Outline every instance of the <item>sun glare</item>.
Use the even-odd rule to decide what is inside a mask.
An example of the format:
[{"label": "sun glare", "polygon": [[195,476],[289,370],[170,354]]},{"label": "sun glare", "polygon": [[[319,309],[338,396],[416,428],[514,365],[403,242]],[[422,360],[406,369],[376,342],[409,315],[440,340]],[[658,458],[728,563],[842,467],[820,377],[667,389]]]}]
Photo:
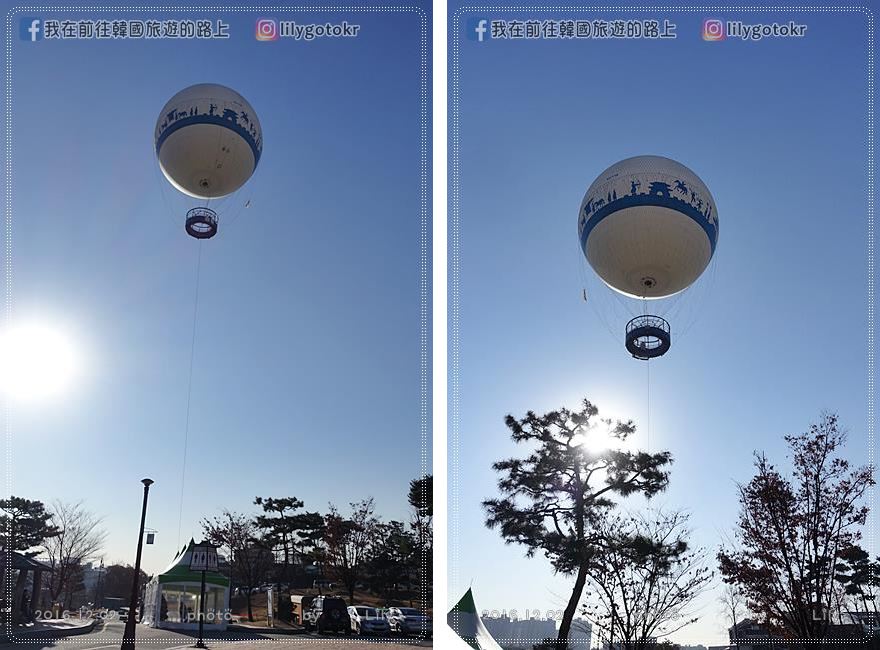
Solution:
[{"label": "sun glare", "polygon": [[601,425],[591,428],[588,432],[581,434],[577,434],[573,439],[575,446],[582,446],[588,451],[595,454],[611,449],[616,449],[623,445],[622,441],[611,435],[606,427]]},{"label": "sun glare", "polygon": [[42,323],[18,323],[0,332],[0,389],[4,394],[17,401],[35,401],[59,395],[69,388],[77,372],[78,362],[76,351],[70,338],[59,328]]}]

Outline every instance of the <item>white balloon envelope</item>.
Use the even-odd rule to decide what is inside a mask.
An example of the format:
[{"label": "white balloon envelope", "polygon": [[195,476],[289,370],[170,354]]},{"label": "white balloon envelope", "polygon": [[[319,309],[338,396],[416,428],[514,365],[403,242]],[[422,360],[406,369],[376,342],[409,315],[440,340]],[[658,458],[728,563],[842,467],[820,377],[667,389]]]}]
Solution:
[{"label": "white balloon envelope", "polygon": [[160,166],[167,180],[179,190],[192,197],[203,199],[211,199],[228,195],[240,188],[251,176],[255,170],[262,152],[262,132],[258,118],[252,106],[236,91],[218,84],[197,84],[178,92],[166,103],[157,120],[155,132],[155,148]]},{"label": "white balloon envelope", "polygon": [[685,289],[698,279],[711,260],[718,241],[718,218],[715,203],[707,187],[695,173],[680,163],[662,156],[639,156],[620,161],[607,169],[591,184],[580,206],[578,225],[580,244],[589,264],[608,286],[630,297],[652,299],[668,297]]}]

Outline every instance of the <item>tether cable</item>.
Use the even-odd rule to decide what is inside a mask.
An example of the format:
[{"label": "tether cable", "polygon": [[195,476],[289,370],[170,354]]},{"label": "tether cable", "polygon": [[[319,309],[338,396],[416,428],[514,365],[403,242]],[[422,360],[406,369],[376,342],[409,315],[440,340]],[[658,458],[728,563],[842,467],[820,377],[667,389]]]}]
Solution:
[{"label": "tether cable", "polygon": [[195,291],[192,324],[192,331],[188,378],[183,454],[180,487],[180,498],[177,543],[177,547],[180,548],[180,537],[182,526],[182,515],[184,499],[185,476],[187,460],[188,437],[190,422],[190,411],[192,391],[192,383],[197,325],[197,316],[198,312],[202,243],[200,240],[198,247],[197,262],[195,276]]}]

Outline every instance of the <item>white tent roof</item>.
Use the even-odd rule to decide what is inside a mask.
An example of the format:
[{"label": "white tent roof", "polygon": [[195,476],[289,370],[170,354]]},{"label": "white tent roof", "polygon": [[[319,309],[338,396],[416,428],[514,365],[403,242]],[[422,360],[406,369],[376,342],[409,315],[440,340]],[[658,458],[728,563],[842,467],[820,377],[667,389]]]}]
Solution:
[{"label": "white tent roof", "polygon": [[484,625],[477,611],[471,589],[469,588],[459,601],[447,615],[447,623],[473,650],[502,650],[501,646],[496,642]]}]

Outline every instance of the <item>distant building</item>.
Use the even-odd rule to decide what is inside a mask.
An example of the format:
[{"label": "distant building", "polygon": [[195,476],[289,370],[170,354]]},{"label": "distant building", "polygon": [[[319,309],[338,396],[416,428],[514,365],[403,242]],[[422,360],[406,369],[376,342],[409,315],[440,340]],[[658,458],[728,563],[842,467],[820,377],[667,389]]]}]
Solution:
[{"label": "distant building", "polygon": [[[495,617],[486,616],[481,619],[486,628],[495,640],[506,650],[530,650],[534,645],[547,638],[555,638],[558,633],[557,621],[548,618],[544,619],[537,618],[519,619],[504,615]],[[592,627],[590,622],[582,618],[575,618],[572,622],[569,638],[571,647],[576,650],[586,650],[590,648],[592,637]]]},{"label": "distant building", "polygon": [[771,636],[767,627],[753,619],[747,618],[729,628],[728,632],[731,645],[736,647],[740,650],[762,650],[766,648]]},{"label": "distant building", "polygon": [[95,599],[91,602],[95,602],[100,599],[99,587],[106,572],[103,562],[97,565],[90,562],[85,564],[82,570],[82,581],[87,599]]},{"label": "distant building", "polygon": [[572,623],[569,639],[571,646],[577,650],[590,648],[592,639],[592,626],[590,622],[582,618],[575,618]]},{"label": "distant building", "polygon": [[[789,641],[779,637],[771,635],[766,625],[760,623],[752,619],[744,619],[735,626],[728,629],[730,642],[730,646],[713,646],[707,650],[766,650],[771,646],[775,649],[783,649],[789,647]],[[841,621],[828,623],[825,635],[826,639],[854,639],[860,637],[880,634],[880,615],[873,612],[845,612]]]},{"label": "distant building", "polygon": [[[657,637],[651,637],[642,642],[638,642],[636,645],[644,650],[654,650],[659,647]],[[602,650],[626,650],[626,644],[620,641],[616,641],[612,644],[607,642],[599,645]],[[671,646],[677,649],[679,646]]]},{"label": "distant building", "polygon": [[880,614],[877,612],[869,612],[847,611],[846,616],[852,624],[859,626],[863,634],[874,636],[880,634]]},{"label": "distant building", "polygon": [[260,546],[252,546],[247,548],[238,550],[234,552],[235,559],[250,565],[262,564],[268,566],[272,566],[276,560],[274,552],[270,549]]},{"label": "distant building", "polygon": [[532,646],[546,638],[555,637],[557,633],[556,622],[551,619],[540,619],[536,618],[526,619],[511,618],[505,615],[497,617],[482,617],[482,621],[486,628],[499,645],[506,650],[531,650]]}]

